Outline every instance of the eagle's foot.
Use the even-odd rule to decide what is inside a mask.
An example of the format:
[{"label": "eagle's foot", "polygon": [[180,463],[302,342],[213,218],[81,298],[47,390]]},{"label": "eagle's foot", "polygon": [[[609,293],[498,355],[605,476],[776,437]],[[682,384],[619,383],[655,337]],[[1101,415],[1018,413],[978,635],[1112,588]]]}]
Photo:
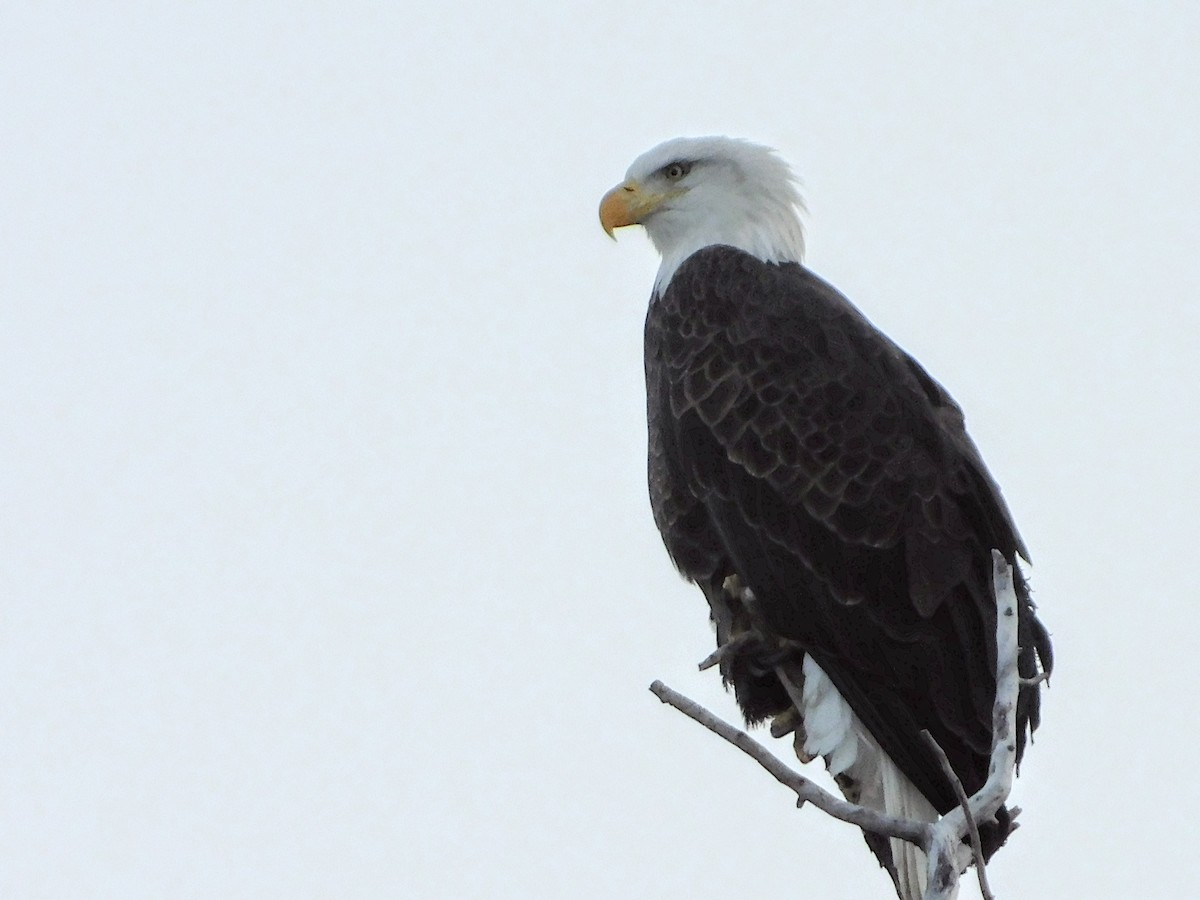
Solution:
[{"label": "eagle's foot", "polygon": [[803,725],[803,721],[798,711],[793,707],[789,707],[787,710],[773,717],[770,727],[770,733],[773,738],[780,738],[795,731]]}]

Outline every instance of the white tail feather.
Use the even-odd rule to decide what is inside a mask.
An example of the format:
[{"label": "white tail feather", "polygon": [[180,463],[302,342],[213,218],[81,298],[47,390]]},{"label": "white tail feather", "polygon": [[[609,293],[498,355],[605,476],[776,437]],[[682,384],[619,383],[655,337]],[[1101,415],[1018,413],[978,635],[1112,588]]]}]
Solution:
[{"label": "white tail feather", "polygon": [[[802,712],[806,737],[804,748],[808,758],[823,756],[830,774],[845,773],[858,787],[857,803],[894,816],[916,821],[933,822],[939,818],[937,811],[882,750],[865,728],[828,677],[810,656],[806,656],[803,662],[803,687],[794,684],[781,669],[778,673],[793,701]],[[905,841],[891,838],[890,843],[901,900],[921,900],[925,892],[927,863],[925,855],[919,848]]]},{"label": "white tail feather", "polygon": [[[917,821],[932,822],[939,818],[937,811],[929,802],[900,771],[888,756],[880,751],[880,763],[879,771],[882,789],[882,811],[891,815]],[[902,900],[920,900],[924,896],[927,879],[927,863],[925,854],[915,845],[893,838],[890,842],[894,864],[897,872],[898,890]]]}]

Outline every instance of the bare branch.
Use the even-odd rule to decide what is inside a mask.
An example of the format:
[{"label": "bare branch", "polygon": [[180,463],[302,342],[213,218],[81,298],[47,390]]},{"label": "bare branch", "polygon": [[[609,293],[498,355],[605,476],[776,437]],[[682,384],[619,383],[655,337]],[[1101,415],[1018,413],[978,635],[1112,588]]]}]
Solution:
[{"label": "bare branch", "polygon": [[945,815],[933,826],[928,858],[926,900],[949,900],[958,881],[956,848],[968,832],[967,814],[977,821],[985,821],[993,817],[1010,793],[1016,761],[1016,708],[1020,685],[1018,666],[1018,603],[1014,585],[1012,568],[1000,552],[993,549],[993,589],[997,612],[996,641],[996,695],[993,710],[993,744],[988,778],[983,787],[972,796],[965,808],[956,808]]},{"label": "bare branch", "polygon": [[953,769],[945,752],[928,730],[924,729],[920,734],[937,758],[943,772],[953,788],[968,825],[974,859],[983,900],[995,900],[987,880],[986,867],[978,825],[970,809],[970,802],[960,779]]},{"label": "bare branch", "polygon": [[715,666],[727,657],[746,645],[753,642],[755,638],[752,632],[745,632],[726,641],[699,663],[699,670],[704,671]]},{"label": "bare branch", "polygon": [[725,644],[715,650],[699,663],[698,667],[699,671],[704,671],[717,665],[726,655]]},{"label": "bare branch", "polygon": [[[1020,686],[1044,681],[1044,676],[1022,680],[1018,671],[1018,603],[1011,568],[1001,553],[993,550],[993,589],[997,608],[996,643],[996,695],[993,710],[993,741],[988,778],[982,788],[969,798],[940,746],[928,732],[922,732],[955,790],[960,805],[934,823],[905,820],[838,799],[787,766],[745,732],[726,723],[701,706],[655,680],[650,689],[663,702],[669,704],[746,753],[797,796],[797,807],[809,802],[831,816],[876,834],[901,839],[920,846],[928,857],[927,886],[923,900],[950,900],[959,881],[959,852],[965,837],[969,834],[984,900],[995,900],[987,881],[977,823],[992,819],[1011,791],[1016,759],[1016,707]],[[720,660],[721,650],[705,661],[710,665]]]},{"label": "bare branch", "polygon": [[838,799],[784,764],[767,749],[743,731],[728,724],[694,701],[676,692],[659,681],[655,681],[649,688],[661,701],[670,705],[740,749],[755,760],[778,781],[797,794],[797,807],[809,802],[833,817],[874,833],[902,839],[921,846],[927,842],[928,824],[893,817]]},{"label": "bare branch", "polygon": [[1051,672],[1043,671],[1032,677],[1028,678],[1021,677],[1020,684],[1023,687],[1034,687],[1039,685],[1044,682],[1049,686],[1050,676]]}]

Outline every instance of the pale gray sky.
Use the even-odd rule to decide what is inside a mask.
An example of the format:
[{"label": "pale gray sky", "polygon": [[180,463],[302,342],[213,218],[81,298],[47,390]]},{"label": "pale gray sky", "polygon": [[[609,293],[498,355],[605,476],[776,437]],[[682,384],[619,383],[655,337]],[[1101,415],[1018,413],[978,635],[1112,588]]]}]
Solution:
[{"label": "pale gray sky", "polygon": [[0,691],[0,895],[7,897],[369,897],[482,898],[887,897],[888,885],[854,830],[804,809],[747,760],[657,703],[645,688],[657,676],[732,718],[735,704],[694,664],[712,649],[703,598],[675,577],[651,522],[645,490],[641,323],[657,260],[636,232],[610,244],[595,222],[598,199],[640,151],[675,134],[728,133],[776,145],[802,175],[809,206],[809,259],[954,392],[1035,556],[1034,584],[1060,663],[1017,795],[1024,825],[991,867],[1000,897],[1134,897],[1151,879],[1162,897],[1190,894],[1200,873],[1186,817],[1198,807],[1195,532],[1200,315],[1200,102],[1197,93],[1200,6],[1099,3],[668,3],[640,1],[573,4],[211,4],[9,5],[0,35]]}]

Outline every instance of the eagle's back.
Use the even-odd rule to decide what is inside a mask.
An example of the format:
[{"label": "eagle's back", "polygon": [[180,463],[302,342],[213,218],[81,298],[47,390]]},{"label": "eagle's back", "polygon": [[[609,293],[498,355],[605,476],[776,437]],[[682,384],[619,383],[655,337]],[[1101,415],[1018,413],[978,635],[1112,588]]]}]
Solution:
[{"label": "eagle's back", "polygon": [[[812,656],[905,776],[943,813],[955,803],[953,792],[917,736],[925,728],[939,741],[969,792],[986,780],[995,684],[995,607],[990,581],[992,547],[1013,563],[1025,551],[1007,509],[966,430],[957,404],[916,362],[870,324],[846,298],[799,264],[769,264],[729,247],[708,247],[688,259],[652,303],[645,322],[650,492],[655,519],[676,566],[703,588],[721,640],[753,628]],[[789,702],[768,661],[748,653],[722,665],[749,720],[777,715]],[[1051,662],[1049,644],[1020,575],[1022,674],[1028,677]],[[1018,712],[1020,744],[1038,721],[1038,689],[1023,688]],[[753,609],[728,593],[728,577],[751,589]]]}]

